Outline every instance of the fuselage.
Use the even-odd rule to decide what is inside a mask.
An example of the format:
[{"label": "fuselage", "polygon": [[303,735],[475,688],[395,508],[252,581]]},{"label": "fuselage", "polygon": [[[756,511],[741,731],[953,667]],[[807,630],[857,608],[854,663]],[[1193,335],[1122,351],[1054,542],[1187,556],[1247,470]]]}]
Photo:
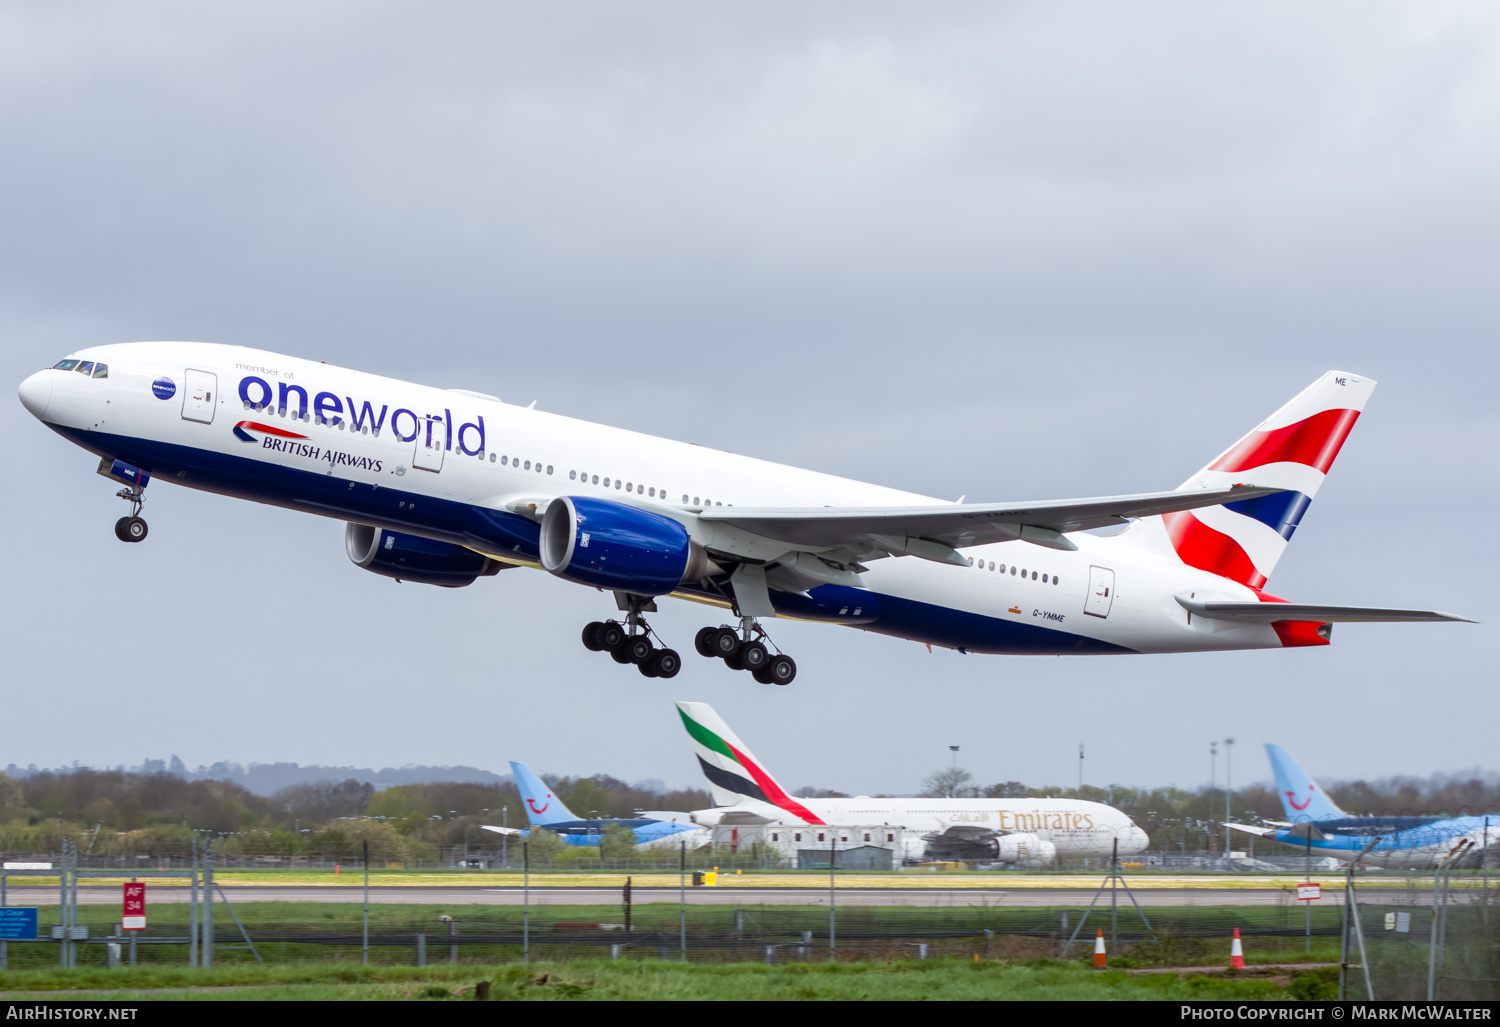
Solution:
[{"label": "fuselage", "polygon": [[[29,410],[59,433],[88,451],[142,468],[161,481],[461,545],[504,563],[537,566],[539,529],[535,512],[557,495],[589,496],[680,515],[708,507],[910,506],[945,503],[934,498],[521,407],[476,393],[434,388],[268,352],[216,344],[164,342],[94,346],[71,356],[108,367],[104,378],[51,368],[29,378],[20,391]],[[1256,602],[1255,590],[1117,537],[1080,533],[1071,552],[1015,541],[963,549],[974,562],[965,568],[908,557],[873,560],[860,587],[824,584],[803,592],[771,591],[777,615],[840,624],[971,653],[1048,654],[1146,653],[1281,647],[1284,643],[1270,625],[1229,623],[1191,616],[1173,597]],[[723,594],[683,585],[674,596],[728,606]],[[713,523],[702,522],[703,544],[712,549]],[[1127,533],[1161,529],[1138,521]]]},{"label": "fuselage", "polygon": [[[1500,845],[1500,817],[1468,816],[1448,817],[1352,817],[1312,822],[1315,836],[1310,840],[1306,837],[1307,825],[1277,830],[1274,836],[1277,841],[1304,851],[1348,861],[1353,859],[1374,842],[1373,848],[1360,859],[1360,864],[1388,868],[1427,869],[1435,866],[1466,840],[1472,845],[1473,859],[1465,860],[1465,865],[1471,864],[1492,846]],[[1497,855],[1491,852],[1487,859],[1494,861]]]},{"label": "fuselage", "polygon": [[[769,802],[753,802],[693,812],[694,821],[708,827],[739,823],[783,827],[789,838],[776,837],[773,842],[813,848],[822,845],[888,844],[899,840],[894,832],[909,832],[905,839],[915,846],[923,836],[955,832],[979,835],[1028,835],[1053,846],[1058,857],[1109,857],[1113,852],[1125,857],[1146,850],[1149,837],[1122,812],[1107,805],[1084,800],[1015,798],[1011,799],[858,797],[797,800],[812,816],[811,820],[798,817]],[[882,828],[890,829],[891,837],[863,837]]]}]

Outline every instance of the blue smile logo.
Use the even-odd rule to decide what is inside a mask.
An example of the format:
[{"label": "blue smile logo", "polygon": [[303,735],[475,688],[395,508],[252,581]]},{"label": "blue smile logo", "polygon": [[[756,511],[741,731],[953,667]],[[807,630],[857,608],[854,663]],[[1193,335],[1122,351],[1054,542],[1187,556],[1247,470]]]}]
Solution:
[{"label": "blue smile logo", "polygon": [[163,376],[156,379],[152,384],[152,390],[155,396],[161,400],[170,400],[175,394],[176,389],[174,381],[168,377]]}]

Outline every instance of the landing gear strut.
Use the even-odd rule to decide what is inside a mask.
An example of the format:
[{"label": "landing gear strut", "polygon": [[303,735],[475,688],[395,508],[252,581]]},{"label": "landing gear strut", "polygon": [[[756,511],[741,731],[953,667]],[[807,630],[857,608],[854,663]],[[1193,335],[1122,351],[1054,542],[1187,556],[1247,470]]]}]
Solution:
[{"label": "landing gear strut", "polygon": [[625,624],[615,621],[593,622],[585,626],[582,633],[583,644],[589,651],[607,651],[617,663],[636,665],[643,676],[670,679],[681,670],[681,658],[675,650],[653,644],[652,637],[655,633],[641,616],[643,603],[631,596]]},{"label": "landing gear strut", "polygon": [[750,671],[753,678],[763,684],[787,685],[796,677],[796,663],[791,657],[779,652],[772,653],[768,646],[769,638],[754,617],[741,617],[739,630],[727,625],[705,627],[695,635],[695,647],[701,656],[721,658],[730,669]]},{"label": "landing gear strut", "polygon": [[145,520],[139,516],[141,511],[144,499],[142,486],[130,485],[116,493],[117,497],[124,499],[131,504],[131,514],[118,520],[114,528],[117,538],[125,542],[137,543],[144,540],[148,533],[148,526]]}]

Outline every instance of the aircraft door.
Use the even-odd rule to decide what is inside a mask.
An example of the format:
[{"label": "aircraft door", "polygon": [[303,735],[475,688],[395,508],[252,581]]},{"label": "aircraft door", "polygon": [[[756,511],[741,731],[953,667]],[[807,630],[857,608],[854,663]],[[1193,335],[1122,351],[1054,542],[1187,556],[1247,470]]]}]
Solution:
[{"label": "aircraft door", "polygon": [[212,423],[214,415],[216,384],[216,374],[187,368],[185,372],[185,383],[182,414],[182,419],[206,423]]},{"label": "aircraft door", "polygon": [[1103,618],[1107,617],[1113,601],[1114,585],[1114,572],[1110,569],[1097,566],[1090,566],[1089,585],[1084,610],[1085,614]]},{"label": "aircraft door", "polygon": [[419,424],[413,459],[413,467],[438,472],[442,469],[446,443],[446,426],[442,417],[430,415]]}]

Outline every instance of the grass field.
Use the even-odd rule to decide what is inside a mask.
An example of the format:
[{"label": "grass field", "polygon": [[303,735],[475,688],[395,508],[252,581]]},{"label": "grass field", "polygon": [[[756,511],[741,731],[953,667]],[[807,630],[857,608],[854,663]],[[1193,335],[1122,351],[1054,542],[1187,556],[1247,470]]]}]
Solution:
[{"label": "grass field", "polygon": [[955,1000],[1275,1000],[1329,998],[1330,974],[1326,968],[1302,974],[1273,972],[1230,975],[1100,972],[1076,964],[1047,961],[1012,963],[990,960],[945,959],[870,963],[814,963],[769,967],[752,964],[699,964],[593,961],[423,968],[304,965],[273,967],[240,966],[198,970],[152,967],[0,972],[0,997],[9,1000],[212,1000],[216,999],[429,1000],[474,999],[478,983],[486,980],[492,1000]]},{"label": "grass field", "polygon": [[[935,907],[851,907],[838,912],[838,957],[845,960],[904,960],[925,944],[930,955],[1025,960],[1056,957],[1060,951],[1060,909],[976,905]],[[1232,926],[1242,928],[1248,963],[1336,960],[1337,937],[1315,936],[1310,955],[1299,932],[1302,910],[1276,906],[1252,907],[1160,907],[1149,910],[1159,941],[1142,940],[1139,920],[1122,910],[1119,947],[1110,947],[1114,964],[1124,967],[1227,965]],[[458,964],[490,965],[521,960],[521,908],[434,903],[370,905],[371,963],[389,967],[415,964],[417,935],[424,934],[428,962],[448,960],[449,929],[458,932]],[[692,961],[725,963],[761,959],[768,943],[778,964],[826,960],[828,912],[823,906],[723,906],[689,906],[687,912],[688,945]],[[678,955],[679,907],[669,903],[639,903],[632,910],[632,932],[625,933],[621,905],[552,906],[532,914],[529,937],[533,959],[596,959],[621,944],[622,962],[659,963],[665,947],[671,960]],[[361,961],[362,913],[360,903],[239,902],[234,906],[267,964],[307,966]],[[11,943],[7,952],[13,971],[45,970],[58,962],[54,943]],[[154,906],[146,939],[187,935],[188,906],[179,903]],[[142,944],[136,953],[143,966],[186,969],[186,946]],[[1109,928],[1108,912],[1096,912],[1070,955],[1074,961],[1089,961],[1095,927]],[[117,907],[81,907],[96,940],[107,932]],[[240,941],[227,909],[220,904],[215,918],[219,943]],[[80,970],[104,965],[105,946],[88,944],[79,948]],[[247,951],[222,951],[216,959],[222,967],[254,962]],[[1335,929],[1340,911],[1331,906],[1316,912],[1315,928]],[[38,908],[41,924],[56,922],[56,906]],[[804,930],[814,939],[805,948],[799,941]],[[1078,924],[1076,907],[1068,923]]]}]

